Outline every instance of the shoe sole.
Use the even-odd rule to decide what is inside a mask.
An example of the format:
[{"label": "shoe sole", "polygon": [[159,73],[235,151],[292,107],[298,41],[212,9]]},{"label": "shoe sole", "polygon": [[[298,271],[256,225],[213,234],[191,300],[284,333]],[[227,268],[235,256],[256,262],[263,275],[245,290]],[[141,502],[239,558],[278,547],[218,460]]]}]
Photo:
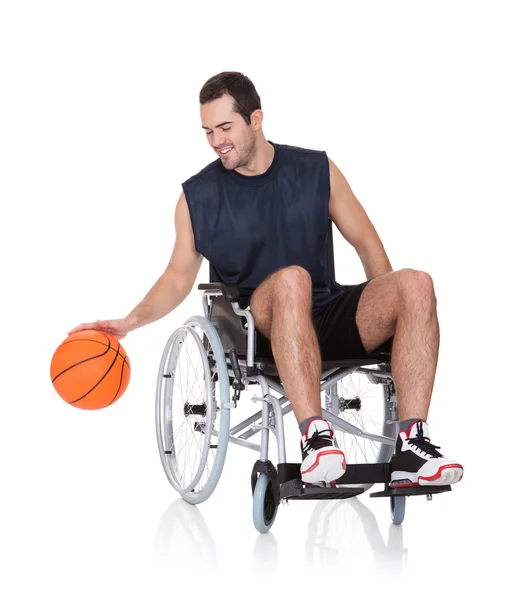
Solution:
[{"label": "shoe sole", "polygon": [[390,487],[395,488],[422,486],[439,486],[455,484],[461,480],[464,474],[463,467],[458,464],[442,465],[434,475],[425,477],[415,473],[399,471],[393,473]]},{"label": "shoe sole", "polygon": [[[318,454],[314,463],[305,471],[301,471],[301,478],[304,483],[316,483],[322,481],[329,483],[338,479],[346,472],[346,464],[343,452],[338,450],[331,450],[326,452],[322,452]],[[336,463],[335,456],[340,456],[340,460]]]}]

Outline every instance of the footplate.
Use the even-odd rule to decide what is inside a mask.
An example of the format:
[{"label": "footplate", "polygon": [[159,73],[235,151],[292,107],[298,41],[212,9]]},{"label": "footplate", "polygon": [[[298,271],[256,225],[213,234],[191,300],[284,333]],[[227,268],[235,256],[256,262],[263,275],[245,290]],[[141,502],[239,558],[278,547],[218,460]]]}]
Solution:
[{"label": "footplate", "polygon": [[425,495],[430,495],[448,491],[451,491],[451,485],[446,485],[442,486],[412,486],[396,488],[391,488],[386,485],[384,490],[379,492],[371,493],[369,497],[387,497],[402,496]]},{"label": "footplate", "polygon": [[344,499],[356,496],[364,492],[364,488],[348,488],[326,487],[321,487],[313,485],[307,487],[300,479],[296,478],[285,482],[280,486],[280,499],[309,500],[317,500]]},{"label": "footplate", "polygon": [[[347,484],[360,486],[365,484],[380,483],[385,483],[390,481],[391,472],[390,463],[375,463],[371,464],[347,464],[346,471],[343,476],[336,480],[337,485]],[[282,463],[277,465],[280,483],[300,478],[300,463]]]},{"label": "footplate", "polygon": [[356,485],[360,487],[351,487],[323,488],[315,486],[306,487],[300,478],[300,463],[283,463],[278,465],[278,481],[280,485],[280,499],[327,499],[350,498],[366,491],[360,485],[384,483],[385,489],[379,492],[371,493],[369,497],[386,497],[426,495],[430,498],[434,494],[451,491],[451,485],[435,486],[410,486],[398,488],[388,487],[391,479],[391,463],[355,464],[348,464],[344,475],[336,481],[337,486]]}]

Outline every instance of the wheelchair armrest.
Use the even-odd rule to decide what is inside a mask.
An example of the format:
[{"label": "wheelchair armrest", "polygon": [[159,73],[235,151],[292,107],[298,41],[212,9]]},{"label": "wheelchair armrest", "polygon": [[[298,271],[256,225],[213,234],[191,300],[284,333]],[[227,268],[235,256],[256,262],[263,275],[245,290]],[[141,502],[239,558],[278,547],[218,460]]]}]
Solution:
[{"label": "wheelchair armrest", "polygon": [[217,282],[219,283],[203,283],[198,285],[198,290],[218,291],[230,302],[238,302],[240,297],[239,291],[238,287],[234,284],[228,284]]}]

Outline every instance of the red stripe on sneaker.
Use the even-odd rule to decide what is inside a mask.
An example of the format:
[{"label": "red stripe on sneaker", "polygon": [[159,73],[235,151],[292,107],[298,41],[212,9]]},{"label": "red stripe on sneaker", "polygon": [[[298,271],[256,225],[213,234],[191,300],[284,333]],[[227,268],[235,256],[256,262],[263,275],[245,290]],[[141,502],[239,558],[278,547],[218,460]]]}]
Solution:
[{"label": "red stripe on sneaker", "polygon": [[463,468],[460,464],[456,463],[451,463],[453,464],[449,464],[441,466],[437,472],[433,475],[428,477],[420,476],[419,475],[419,480],[432,481],[439,479],[441,477],[442,473],[445,469],[456,468],[460,468],[463,472]]},{"label": "red stripe on sneaker", "polygon": [[442,472],[446,469],[453,468],[457,468],[461,469],[462,473],[459,482],[463,476],[463,467],[458,463],[451,463],[453,464],[442,465],[434,475],[428,477],[420,476],[419,477],[417,482],[413,482],[400,484],[394,483],[396,484],[390,483],[390,488],[397,488],[414,487],[420,485],[419,481],[434,481],[438,479],[442,476]]},{"label": "red stripe on sneaker", "polygon": [[389,487],[394,488],[399,488],[410,487],[419,486],[419,484],[417,481],[416,483],[410,482],[412,483],[398,484],[392,484],[391,482]]},{"label": "red stripe on sneaker", "polygon": [[324,456],[332,454],[337,454],[342,456],[343,458],[343,465],[345,465],[345,461],[343,452],[339,450],[335,449],[336,450],[331,450],[320,452],[317,456],[315,461],[312,466],[308,469],[304,471],[301,471],[301,475],[302,475],[311,471],[319,465],[319,457]]}]

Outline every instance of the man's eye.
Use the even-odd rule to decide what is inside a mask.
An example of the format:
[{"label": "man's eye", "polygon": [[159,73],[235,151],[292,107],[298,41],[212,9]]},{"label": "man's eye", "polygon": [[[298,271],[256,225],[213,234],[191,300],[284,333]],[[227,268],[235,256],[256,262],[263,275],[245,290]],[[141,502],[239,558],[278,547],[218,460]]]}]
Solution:
[{"label": "man's eye", "polygon": [[231,129],[230,127],[228,128],[222,128],[222,131],[227,131]]}]

